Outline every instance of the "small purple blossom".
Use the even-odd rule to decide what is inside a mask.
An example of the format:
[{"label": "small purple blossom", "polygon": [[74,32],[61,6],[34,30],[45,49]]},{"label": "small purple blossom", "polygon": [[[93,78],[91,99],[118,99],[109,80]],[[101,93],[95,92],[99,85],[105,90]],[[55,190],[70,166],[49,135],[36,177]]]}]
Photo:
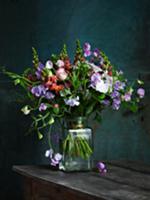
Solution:
[{"label": "small purple blossom", "polygon": [[45,111],[47,109],[47,105],[45,103],[41,103],[39,107],[39,111]]},{"label": "small purple blossom", "polygon": [[84,52],[84,56],[87,57],[91,55],[91,45],[89,43],[85,43],[83,47]]},{"label": "small purple blossom", "polygon": [[39,97],[45,95],[46,91],[46,89],[43,85],[40,85],[32,87],[31,92],[33,94],[37,97]]},{"label": "small purple blossom", "polygon": [[111,94],[111,98],[113,98],[113,99],[120,96],[120,93],[118,91],[114,90]]},{"label": "small purple blossom", "polygon": [[56,155],[53,150],[54,149],[48,149],[50,150],[46,150],[45,154],[45,158],[46,157],[50,159],[50,164],[53,166],[57,166],[61,160],[62,159],[62,155],[60,153],[56,153]]},{"label": "small purple blossom", "polygon": [[99,57],[100,55],[100,50],[97,48],[95,48],[93,52],[94,57]]},{"label": "small purple blossom", "polygon": [[55,156],[51,159],[51,165],[54,166],[58,165],[62,158],[62,155],[60,153],[57,153],[53,155]]},{"label": "small purple blossom", "polygon": [[83,50],[86,51],[90,51],[91,49],[91,45],[87,42],[86,42],[83,47]]},{"label": "small purple blossom", "polygon": [[91,82],[90,86],[93,88],[97,87],[96,86],[96,84],[98,84],[101,80],[101,75],[99,73],[95,73],[93,74],[92,74],[91,78]]},{"label": "small purple blossom", "polygon": [[143,98],[145,95],[145,90],[143,88],[139,88],[137,91],[137,93],[139,96],[139,98]]},{"label": "small purple blossom", "polygon": [[80,104],[79,100],[79,96],[76,96],[78,97],[68,99],[64,99],[66,105],[68,105],[72,107],[77,106]]},{"label": "small purple blossom", "polygon": [[35,73],[35,74],[37,77],[37,79],[41,79],[42,73],[43,68],[44,70],[44,66],[40,61],[37,68],[37,69]]},{"label": "small purple blossom", "polygon": [[123,97],[124,101],[128,102],[131,101],[131,95],[133,95],[129,92],[125,93],[125,95]]},{"label": "small purple blossom", "polygon": [[125,83],[120,81],[116,81],[114,85],[114,90],[123,90],[125,86]]},{"label": "small purple blossom", "polygon": [[55,97],[55,96],[52,92],[48,91],[47,91],[44,96],[45,96],[46,99],[51,100],[49,99],[54,99]]},{"label": "small purple blossom", "polygon": [[98,162],[97,165],[98,171],[99,169],[100,174],[105,174],[107,172],[106,165],[102,162]]},{"label": "small purple blossom", "polygon": [[118,110],[120,107],[121,102],[120,98],[116,98],[112,100],[114,101],[113,102],[112,107],[114,110]]},{"label": "small purple blossom", "polygon": [[102,104],[106,106],[109,106],[110,105],[110,101],[106,99],[102,101]]}]

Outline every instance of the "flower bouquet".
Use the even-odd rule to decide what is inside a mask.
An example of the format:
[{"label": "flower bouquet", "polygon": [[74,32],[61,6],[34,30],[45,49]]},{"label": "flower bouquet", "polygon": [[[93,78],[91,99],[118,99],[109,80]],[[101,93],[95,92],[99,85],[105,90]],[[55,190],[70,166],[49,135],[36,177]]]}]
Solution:
[{"label": "flower bouquet", "polygon": [[[73,61],[69,58],[66,45],[64,45],[62,50],[59,55],[52,54],[50,58],[45,63],[41,62],[36,51],[33,47],[33,67],[26,69],[21,75],[4,70],[5,75],[6,74],[14,80],[15,85],[21,85],[26,91],[27,96],[30,100],[30,103],[22,108],[22,112],[26,115],[30,114],[33,121],[31,125],[31,129],[37,132],[39,139],[43,138],[42,128],[51,127],[56,121],[60,123],[64,134],[61,147],[62,151],[58,153],[54,152],[54,147],[51,143],[51,135],[49,139],[50,150],[46,151],[46,156],[49,157],[52,165],[59,165],[59,162],[62,161],[64,154],[72,157],[70,162],[74,162],[74,158],[81,157],[82,160],[88,160],[91,156],[93,152],[91,139],[91,130],[84,126],[86,119],[93,115],[95,120],[99,120],[101,117],[101,111],[109,106],[114,110],[119,110],[120,106],[123,105],[135,113],[138,109],[139,100],[144,97],[145,92],[141,85],[144,83],[140,80],[136,80],[134,84],[127,81],[122,71],[115,69],[104,52],[97,48],[92,49],[90,43],[85,43],[82,49],[79,39],[77,40],[75,54]],[[84,133],[88,132],[89,137],[82,137],[86,134],[76,134],[78,133],[77,129],[81,129]],[[69,127],[69,131],[67,131],[66,124],[67,119],[71,119],[71,127]],[[74,136],[73,135],[71,130],[76,130]],[[136,82],[138,86],[134,86]],[[83,131],[84,127],[87,131]],[[72,119],[78,119],[75,121]]]}]

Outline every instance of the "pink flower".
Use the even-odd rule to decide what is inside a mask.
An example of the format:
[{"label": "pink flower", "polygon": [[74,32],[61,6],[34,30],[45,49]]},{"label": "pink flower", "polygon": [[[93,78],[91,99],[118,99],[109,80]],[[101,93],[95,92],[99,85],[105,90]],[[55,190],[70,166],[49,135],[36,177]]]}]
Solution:
[{"label": "pink flower", "polygon": [[62,81],[66,79],[68,75],[65,70],[64,68],[59,68],[56,72],[56,77],[57,75],[58,79],[62,80]]},{"label": "pink flower", "polygon": [[137,95],[138,94],[140,98],[143,98],[145,94],[145,90],[143,88],[139,88],[137,91]]}]

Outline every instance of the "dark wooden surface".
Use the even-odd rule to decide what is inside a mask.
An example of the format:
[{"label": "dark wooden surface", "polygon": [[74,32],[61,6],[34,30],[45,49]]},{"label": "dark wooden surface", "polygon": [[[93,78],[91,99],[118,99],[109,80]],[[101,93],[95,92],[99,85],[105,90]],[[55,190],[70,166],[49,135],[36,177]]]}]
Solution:
[{"label": "dark wooden surface", "polygon": [[99,173],[95,172],[81,172],[65,173],[61,171],[56,171],[52,170],[47,166],[14,166],[13,170],[20,174],[24,177],[25,189],[25,199],[40,200],[150,200],[150,166],[144,165],[139,163],[131,162],[112,162],[107,164],[108,173],[104,175],[100,175]]}]

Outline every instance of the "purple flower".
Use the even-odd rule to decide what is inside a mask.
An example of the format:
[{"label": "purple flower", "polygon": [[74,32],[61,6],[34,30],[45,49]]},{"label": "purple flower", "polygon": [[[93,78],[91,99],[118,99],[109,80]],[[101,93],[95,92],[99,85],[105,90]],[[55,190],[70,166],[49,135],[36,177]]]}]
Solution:
[{"label": "purple flower", "polygon": [[43,85],[40,85],[32,87],[31,92],[33,94],[37,97],[39,97],[45,95],[46,91],[46,89]]},{"label": "purple flower", "polygon": [[114,90],[123,90],[125,86],[125,83],[120,81],[116,81],[114,85]]},{"label": "purple flower", "polygon": [[139,88],[137,91],[137,93],[139,96],[139,98],[143,98],[145,95],[145,90],[143,88]]},{"label": "purple flower", "polygon": [[107,172],[106,165],[102,162],[98,162],[97,165],[97,167],[99,171],[101,174],[105,174]]},{"label": "purple flower", "polygon": [[91,49],[91,45],[90,44],[86,42],[83,47],[84,51],[90,51]]},{"label": "purple flower", "polygon": [[84,52],[84,56],[87,57],[91,55],[91,45],[89,43],[85,43],[83,47]]},{"label": "purple flower", "polygon": [[64,99],[66,105],[68,105],[72,107],[77,106],[80,104],[79,100],[79,96],[76,96],[78,97],[68,99]]},{"label": "purple flower", "polygon": [[47,109],[47,105],[43,103],[41,103],[39,107],[39,111],[45,111]]},{"label": "purple flower", "polygon": [[55,95],[51,92],[47,91],[49,92],[46,92],[44,96],[45,96],[46,99],[51,100],[49,99],[54,99],[55,97]]},{"label": "purple flower", "polygon": [[57,153],[53,156],[55,157],[51,159],[51,165],[54,166],[58,165],[62,158],[62,155],[59,153]]},{"label": "purple flower", "polygon": [[95,87],[96,84],[101,81],[101,75],[98,73],[94,73],[93,75],[92,73],[91,80],[91,86],[94,87]]},{"label": "purple flower", "polygon": [[93,52],[94,57],[99,57],[100,56],[100,52],[98,48],[95,48]]},{"label": "purple flower", "polygon": [[128,93],[125,93],[124,97],[123,95],[123,99],[127,102],[131,101],[131,93],[129,91]]},{"label": "purple flower", "polygon": [[110,101],[106,99],[102,101],[102,104],[106,105],[104,106],[109,106],[110,105]]},{"label": "purple flower", "polygon": [[89,57],[91,55],[91,51],[85,51],[84,54],[85,57]]},{"label": "purple flower", "polygon": [[114,110],[118,110],[120,108],[121,100],[119,98],[115,98],[114,100],[113,98],[113,102],[112,107]]},{"label": "purple flower", "polygon": [[120,96],[120,93],[118,91],[114,90],[111,94],[111,98],[113,98],[113,99]]},{"label": "purple flower", "polygon": [[36,71],[35,74],[37,78],[37,79],[41,79],[41,77],[42,73],[40,71]]},{"label": "purple flower", "polygon": [[41,79],[42,73],[43,68],[44,70],[44,66],[40,61],[37,68],[37,69],[35,73],[37,77],[37,79]]}]

